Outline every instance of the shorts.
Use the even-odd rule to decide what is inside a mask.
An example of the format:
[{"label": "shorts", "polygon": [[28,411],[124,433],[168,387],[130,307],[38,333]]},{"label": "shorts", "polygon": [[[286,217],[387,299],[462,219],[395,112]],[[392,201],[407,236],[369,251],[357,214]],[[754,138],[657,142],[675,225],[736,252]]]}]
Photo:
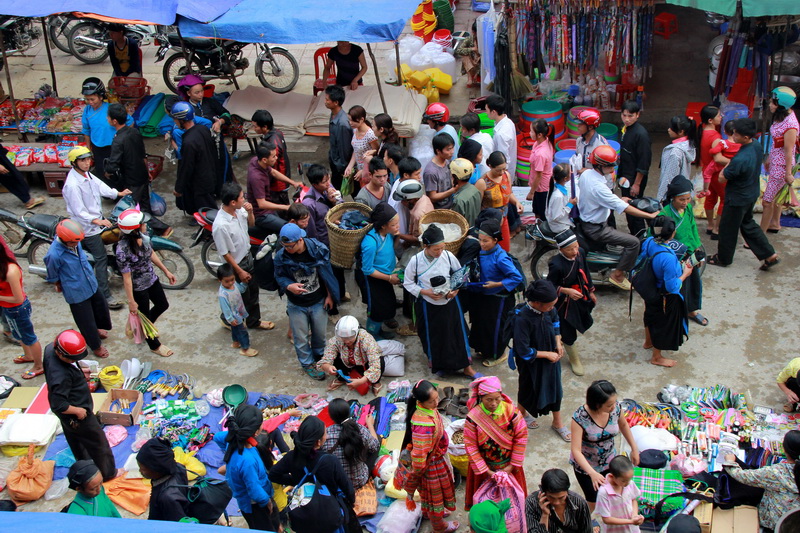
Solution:
[{"label": "shorts", "polygon": [[31,319],[31,305],[26,296],[25,302],[17,306],[8,308],[3,308],[3,313],[9,325],[12,336],[26,346],[30,346],[34,344],[38,341]]}]

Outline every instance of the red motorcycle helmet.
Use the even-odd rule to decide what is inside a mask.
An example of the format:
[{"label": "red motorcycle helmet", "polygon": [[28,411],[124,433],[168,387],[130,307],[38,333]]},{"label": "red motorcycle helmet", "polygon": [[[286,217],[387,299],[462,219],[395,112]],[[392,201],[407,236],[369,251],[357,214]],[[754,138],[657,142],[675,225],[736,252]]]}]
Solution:
[{"label": "red motorcycle helmet", "polygon": [[607,167],[616,165],[618,159],[618,155],[615,149],[608,145],[601,145],[594,149],[591,154],[589,159],[591,164],[596,167]]},{"label": "red motorcycle helmet", "polygon": [[80,224],[68,218],[58,223],[56,227],[56,236],[63,242],[79,242],[83,240],[85,236],[85,234]]},{"label": "red motorcycle helmet", "polygon": [[450,113],[448,107],[444,104],[440,102],[435,102],[428,105],[423,116],[424,121],[430,120],[447,123],[450,118]]},{"label": "red motorcycle helmet", "polygon": [[88,351],[87,345],[83,336],[77,331],[70,329],[58,334],[54,342],[54,348],[57,354],[69,360],[76,361],[83,359],[87,355]]},{"label": "red motorcycle helmet", "polygon": [[588,126],[595,128],[599,126],[601,121],[599,112],[593,109],[584,109],[578,113],[577,117],[578,121],[585,123]]}]

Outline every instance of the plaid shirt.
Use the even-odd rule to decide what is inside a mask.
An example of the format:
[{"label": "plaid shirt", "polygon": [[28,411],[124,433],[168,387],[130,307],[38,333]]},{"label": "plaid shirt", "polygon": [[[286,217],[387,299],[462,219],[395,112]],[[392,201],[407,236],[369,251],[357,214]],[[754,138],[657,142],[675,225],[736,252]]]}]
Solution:
[{"label": "plaid shirt", "polygon": [[[337,445],[341,431],[341,425],[335,424],[327,428],[327,438],[321,450],[337,457],[340,461],[346,474],[352,483],[354,490],[357,490],[366,484],[370,478],[370,473],[365,462],[361,461],[352,464],[344,457],[344,449]],[[358,425],[365,448],[365,457],[377,452],[379,448],[379,443],[377,439],[371,435],[366,427],[362,425]]]}]

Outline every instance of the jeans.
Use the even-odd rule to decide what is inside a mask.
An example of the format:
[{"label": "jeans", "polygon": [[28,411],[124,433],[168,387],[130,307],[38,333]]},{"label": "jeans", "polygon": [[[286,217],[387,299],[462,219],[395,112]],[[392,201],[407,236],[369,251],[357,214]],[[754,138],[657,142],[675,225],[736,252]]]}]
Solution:
[{"label": "jeans", "polygon": [[250,348],[250,343],[249,334],[245,325],[240,323],[236,325],[231,325],[231,333],[233,342],[238,342],[243,350],[246,350]]},{"label": "jeans", "polygon": [[327,312],[324,308],[324,300],[307,307],[303,307],[287,302],[287,311],[293,335],[293,341],[298,359],[303,368],[311,367],[314,363],[322,358],[326,342]]},{"label": "jeans", "polygon": [[30,301],[26,298],[24,302],[18,306],[7,308],[3,308],[3,313],[12,333],[13,337],[17,339],[25,346],[31,346],[38,341],[31,319],[31,306]]},{"label": "jeans", "polygon": [[281,229],[287,222],[276,214],[268,213],[267,214],[263,214],[257,217],[255,221],[255,226],[271,234],[279,234]]},{"label": "jeans", "polygon": [[101,237],[100,233],[83,238],[82,245],[85,251],[93,256],[94,260],[93,267],[100,293],[105,297],[108,302],[112,298],[108,282],[108,268],[107,251]]}]

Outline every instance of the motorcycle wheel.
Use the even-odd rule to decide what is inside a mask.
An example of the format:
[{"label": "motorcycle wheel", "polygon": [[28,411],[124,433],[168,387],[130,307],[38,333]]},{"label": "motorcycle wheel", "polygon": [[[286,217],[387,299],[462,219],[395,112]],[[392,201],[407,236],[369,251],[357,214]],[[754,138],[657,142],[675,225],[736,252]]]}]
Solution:
[{"label": "motorcycle wheel", "polygon": [[549,247],[540,247],[534,254],[531,260],[530,269],[531,274],[534,280],[545,279],[547,278],[549,267],[549,263],[550,259],[559,253],[558,249]]},{"label": "motorcycle wheel", "polygon": [[44,266],[44,258],[50,247],[51,243],[45,240],[37,239],[30,244],[27,253],[27,258],[29,265]]},{"label": "motorcycle wheel", "polygon": [[74,28],[80,21],[73,19],[69,19],[65,16],[52,16],[47,18],[48,31],[48,35],[54,46],[63,52],[71,54],[69,43],[69,36]]},{"label": "motorcycle wheel", "polygon": [[192,282],[194,275],[194,267],[191,261],[183,252],[164,249],[155,251],[166,268],[176,276],[176,283],[171,286],[166,276],[159,268],[155,270],[164,289],[175,290],[184,289]]},{"label": "motorcycle wheel", "polygon": [[218,253],[213,239],[210,239],[203,243],[201,250],[201,259],[202,263],[206,269],[212,276],[216,277],[218,268],[223,262]]},{"label": "motorcycle wheel", "polygon": [[0,221],[0,233],[13,251],[16,257],[26,257],[26,252],[15,249],[15,246],[21,242],[24,236],[24,234],[19,226],[5,221]]},{"label": "motorcycle wheel", "polygon": [[106,42],[109,38],[106,28],[93,22],[81,22],[74,26],[68,37],[69,43],[70,53],[80,61],[87,64],[95,64],[100,63],[106,60],[108,56],[108,50],[106,46],[99,48],[80,44],[75,42],[75,37],[82,36]]},{"label": "motorcycle wheel", "polygon": [[266,58],[263,53],[259,55],[255,65],[255,72],[261,84],[266,87],[277,93],[285,93],[293,89],[299,78],[299,68],[296,60],[291,53],[285,50],[277,48],[271,48],[272,61]]},{"label": "motorcycle wheel", "polygon": [[172,93],[176,93],[179,79],[191,73],[199,73],[202,69],[194,60],[190,68],[187,68],[185,56],[181,51],[169,57],[164,64],[162,71],[162,75],[165,83]]}]

